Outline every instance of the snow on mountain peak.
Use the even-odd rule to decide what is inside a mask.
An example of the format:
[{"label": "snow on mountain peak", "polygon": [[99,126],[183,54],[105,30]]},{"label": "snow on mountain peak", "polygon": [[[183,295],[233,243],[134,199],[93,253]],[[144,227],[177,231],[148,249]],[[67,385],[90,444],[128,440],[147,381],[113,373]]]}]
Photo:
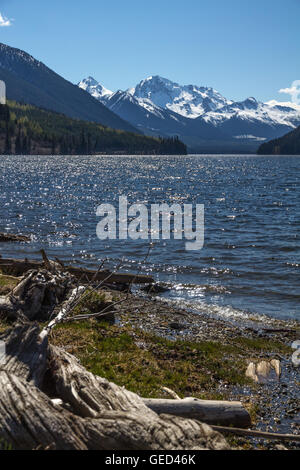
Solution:
[{"label": "snow on mountain peak", "polygon": [[245,100],[245,101],[252,104],[257,104],[258,102],[254,97],[250,97]]},{"label": "snow on mountain peak", "polygon": [[78,86],[89,93],[95,98],[99,100],[104,99],[102,98],[107,98],[113,94],[113,92],[109,90],[104,87],[93,78],[93,77],[89,76],[88,78],[84,79],[80,82],[79,82]]},{"label": "snow on mountain peak", "polygon": [[143,108],[149,118],[154,116],[163,119],[168,115],[170,119],[179,120],[181,116],[192,119],[201,118],[204,122],[209,123],[216,127],[233,118],[237,119],[243,122],[255,123],[259,125],[282,126],[293,128],[299,125],[300,115],[300,106],[290,103],[283,103],[272,101],[265,103],[257,101],[254,97],[250,97],[243,101],[229,101],[214,89],[210,87],[191,85],[182,85],[157,75],[145,78],[136,87],[114,93],[106,89],[92,77],[88,77],[80,82],[78,85],[115,112],[121,107],[121,103],[128,103]]},{"label": "snow on mountain peak", "polygon": [[193,85],[180,85],[165,78],[158,76],[151,76],[141,81],[135,88],[130,90],[130,93],[137,98],[142,106],[145,99],[150,100],[152,103],[161,108],[172,111],[183,116],[194,119],[209,111],[215,110],[227,104],[231,103],[215,90],[207,87],[200,87]]},{"label": "snow on mountain peak", "polygon": [[236,118],[242,120],[242,121],[255,122],[272,126],[277,126],[279,125],[294,128],[298,125],[300,118],[300,105],[297,109],[291,106],[280,106],[288,103],[281,103],[274,101],[267,103],[258,102],[255,98],[251,97],[241,102],[234,102],[215,111],[206,113],[202,118],[208,123],[214,124],[216,126],[232,118]]},{"label": "snow on mountain peak", "polygon": [[100,85],[92,76],[90,76],[86,79],[82,81],[91,86],[95,86]]},{"label": "snow on mountain peak", "polygon": [[[208,112],[216,110],[224,106],[232,103],[211,87],[199,87],[195,85],[182,85],[157,75],[150,76],[141,81],[136,87],[126,90],[126,93],[134,97],[143,108],[149,111],[149,107],[154,107],[156,113],[158,108],[173,112],[188,118],[194,119]],[[80,82],[79,86],[88,92],[97,99],[105,101],[111,98],[115,94],[105,88],[92,77],[88,77]]]}]

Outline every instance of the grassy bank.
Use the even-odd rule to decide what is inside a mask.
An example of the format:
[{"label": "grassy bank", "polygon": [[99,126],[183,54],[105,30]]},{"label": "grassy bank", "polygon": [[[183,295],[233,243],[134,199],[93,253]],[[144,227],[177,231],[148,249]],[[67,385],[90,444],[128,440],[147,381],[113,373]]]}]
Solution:
[{"label": "grassy bank", "polygon": [[280,342],[261,340],[253,340],[240,337],[236,338],[231,345],[224,345],[218,342],[206,341],[195,342],[185,341],[172,341],[128,326],[122,327],[100,323],[95,320],[90,321],[60,325],[56,328],[51,337],[51,343],[63,347],[80,359],[82,363],[89,371],[106,378],[135,392],[142,396],[156,398],[166,396],[160,387],[169,387],[182,397],[187,396],[193,396],[201,398],[224,398],[224,394],[218,391],[219,385],[242,385],[249,384],[249,380],[245,377],[246,361],[251,357],[255,357],[260,351],[286,352],[287,348]]},{"label": "grassy bank", "polygon": [[[78,358],[86,369],[144,397],[155,398],[167,398],[166,392],[162,387],[168,387],[181,397],[192,396],[204,399],[241,400],[251,415],[253,424],[261,430],[262,418],[264,429],[271,423],[274,427],[274,417],[279,422],[283,418],[288,425],[292,424],[293,416],[286,418],[291,409],[293,399],[296,403],[297,377],[290,376],[290,381],[287,386],[285,381],[277,384],[273,395],[273,385],[266,388],[256,384],[246,377],[245,372],[250,361],[259,362],[263,359],[278,358],[286,361],[291,352],[289,337],[284,337],[282,333],[262,336],[253,330],[225,324],[219,319],[212,319],[171,308],[158,301],[141,299],[131,295],[126,302],[121,304],[122,309],[115,312],[117,323],[113,325],[96,319],[77,321],[57,325],[49,337],[50,343],[61,347]],[[102,291],[93,294],[76,307],[75,314],[99,312],[106,302],[119,299],[123,294],[115,291],[107,292]],[[0,275],[0,295],[6,294],[19,282],[18,278]],[[230,441],[233,447],[251,448],[252,444],[249,440],[230,436]],[[181,322],[185,329],[172,331],[169,322]],[[0,320],[0,334],[13,325]]]},{"label": "grassy bank", "polygon": [[[131,315],[129,312],[122,315],[122,325],[113,325],[95,320],[95,319],[58,325],[52,333],[50,339],[51,343],[62,347],[79,358],[82,364],[90,371],[143,396],[156,398],[165,396],[162,387],[169,387],[181,396],[193,396],[201,398],[226,398],[226,385],[242,385],[251,384],[245,376],[245,371],[250,359],[255,361],[262,353],[287,354],[291,351],[284,342],[269,338],[254,338],[236,335],[227,342],[198,339],[194,341],[177,339],[170,340],[156,334],[130,325]],[[89,299],[85,299],[83,305],[76,308],[76,314],[97,312],[103,304],[103,294],[93,294]],[[5,294],[17,284],[18,278],[0,275],[0,293]],[[4,331],[10,325],[0,321],[0,331]]]},{"label": "grassy bank", "polygon": [[0,274],[0,295],[5,295],[9,293],[17,284],[19,281],[19,279],[15,277]]}]

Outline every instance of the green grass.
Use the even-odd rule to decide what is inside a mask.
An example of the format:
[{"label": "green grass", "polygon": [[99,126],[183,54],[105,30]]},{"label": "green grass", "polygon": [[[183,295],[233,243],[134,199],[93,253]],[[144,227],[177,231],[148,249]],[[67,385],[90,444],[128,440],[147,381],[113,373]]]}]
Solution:
[{"label": "green grass", "polygon": [[20,281],[20,279],[15,277],[4,275],[0,273],[0,295],[5,295],[9,293]]},{"label": "green grass", "polygon": [[242,385],[249,382],[244,373],[246,365],[242,359],[232,354],[232,348],[219,343],[207,342],[198,343],[181,341],[172,342],[159,337],[126,327],[122,328],[100,324],[94,321],[90,321],[57,326],[52,335],[51,342],[58,345],[68,347],[68,351],[76,355],[87,369],[97,375],[101,376],[145,397],[156,397],[165,396],[160,387],[169,387],[181,396],[191,395],[203,398],[222,398],[217,389],[219,382]]},{"label": "green grass", "polygon": [[257,352],[270,352],[286,354],[291,352],[291,348],[285,344],[279,341],[266,338],[256,338],[252,339],[252,338],[239,337],[233,340],[236,347],[240,347],[242,351],[244,349]]},{"label": "green grass", "polygon": [[13,448],[11,444],[6,441],[2,439],[0,439],[0,451],[6,451],[13,450]]},{"label": "green grass", "polygon": [[[251,339],[240,336],[231,339],[230,344],[211,341],[173,341],[127,326],[114,326],[94,320],[75,322],[58,325],[51,334],[50,342],[61,347],[66,347],[69,352],[79,358],[83,366],[93,373],[103,377],[142,396],[157,398],[166,396],[161,387],[167,387],[173,390],[180,396],[193,396],[205,399],[225,399],[229,397],[219,390],[219,384],[236,385],[250,385],[255,388],[255,384],[245,377],[246,368],[250,361],[261,358],[261,353],[268,352],[284,354],[290,353],[290,348],[283,343],[274,339],[260,338]],[[108,302],[114,300],[110,295],[104,292],[93,292],[83,299],[74,311],[75,315],[81,313],[92,313],[100,311]],[[0,282],[6,286],[11,282],[11,278],[4,276],[0,276]],[[0,333],[6,330],[9,326],[4,322],[0,322]]]},{"label": "green grass", "polygon": [[84,295],[79,304],[75,307],[73,311],[74,315],[81,314],[87,314],[98,313],[103,309],[109,306],[110,303],[114,300],[113,296],[109,293],[105,291],[94,291],[88,290]]}]

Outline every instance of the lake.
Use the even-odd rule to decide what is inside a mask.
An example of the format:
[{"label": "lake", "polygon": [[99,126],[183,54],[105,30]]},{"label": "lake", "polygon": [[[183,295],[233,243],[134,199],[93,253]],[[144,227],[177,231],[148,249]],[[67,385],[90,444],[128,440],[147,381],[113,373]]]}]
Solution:
[{"label": "lake", "polygon": [[[300,157],[214,156],[197,155],[193,156],[84,156],[43,157],[31,156],[0,156],[0,231],[34,235],[31,244],[0,243],[0,252],[3,257],[40,258],[39,251],[43,247],[50,257],[58,256],[61,260],[84,266],[97,267],[103,258],[108,258],[107,267],[116,266],[122,261],[122,270],[152,274],[158,280],[170,283],[173,288],[162,296],[169,300],[197,311],[233,318],[265,315],[286,319],[300,319],[300,242]],[[96,226],[100,219],[96,215],[96,207],[103,202],[118,205],[118,197],[127,195],[129,203],[154,203],[205,204],[205,244],[201,251],[185,251],[185,240],[166,240],[156,241],[146,261],[149,242],[145,240],[100,241],[96,235]]]}]

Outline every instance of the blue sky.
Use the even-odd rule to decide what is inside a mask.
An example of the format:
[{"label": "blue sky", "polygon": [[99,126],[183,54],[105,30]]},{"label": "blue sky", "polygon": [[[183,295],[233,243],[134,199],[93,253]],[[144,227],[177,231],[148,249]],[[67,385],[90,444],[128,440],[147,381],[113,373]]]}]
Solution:
[{"label": "blue sky", "polygon": [[183,84],[194,84],[214,87],[225,96],[235,100],[253,96],[260,100],[277,99],[281,101],[290,100],[288,95],[278,93],[279,89],[290,87],[292,82],[300,79],[300,0],[152,0],[148,1],[128,0],[84,0],[53,0],[49,2],[38,0],[0,0],[0,42],[25,50],[74,83],[89,75],[93,76],[105,86],[113,90],[131,87],[147,76],[157,74]]}]

